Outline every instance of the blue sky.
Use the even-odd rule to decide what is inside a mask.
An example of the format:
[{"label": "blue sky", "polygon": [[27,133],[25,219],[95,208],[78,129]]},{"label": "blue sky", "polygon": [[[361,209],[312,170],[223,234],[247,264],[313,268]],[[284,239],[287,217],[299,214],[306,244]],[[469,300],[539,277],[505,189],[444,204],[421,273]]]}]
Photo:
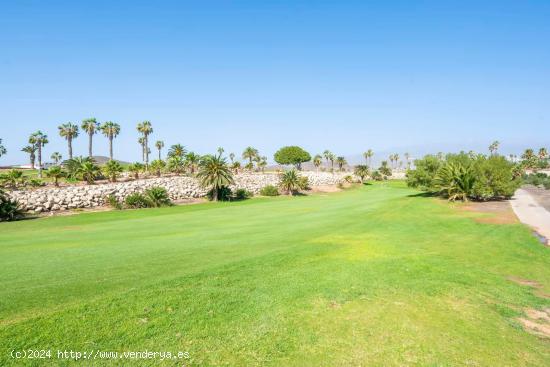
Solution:
[{"label": "blue sky", "polygon": [[[93,116],[102,121],[111,120],[122,124],[122,133],[115,143],[116,157],[133,162],[141,157],[135,125],[142,120],[151,120],[155,130],[151,140],[162,139],[166,144],[181,143],[199,153],[211,152],[218,146],[238,153],[251,144],[270,157],[282,145],[299,144],[314,154],[328,148],[338,154],[352,156],[370,148],[381,153],[410,151],[414,156],[429,151],[485,149],[493,139],[501,140],[504,153],[550,145],[550,1],[206,1],[2,1],[0,4],[0,135],[9,153],[0,159],[0,165],[27,161],[24,153],[19,152],[28,135],[39,128],[48,134],[51,142],[45,149],[46,156],[57,150],[66,156],[66,144],[57,134],[57,125]],[[75,141],[75,154],[86,154],[87,141],[83,135]],[[107,155],[106,139],[97,135],[95,153]]]}]

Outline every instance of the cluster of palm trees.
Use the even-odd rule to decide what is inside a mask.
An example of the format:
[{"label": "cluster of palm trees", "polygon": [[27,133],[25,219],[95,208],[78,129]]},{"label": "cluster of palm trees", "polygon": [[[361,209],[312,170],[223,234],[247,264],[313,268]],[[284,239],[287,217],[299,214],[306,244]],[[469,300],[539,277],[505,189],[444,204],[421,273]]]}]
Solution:
[{"label": "cluster of palm trees", "polygon": [[[549,156],[547,148],[540,148],[537,153],[532,149],[530,148],[525,150],[523,154],[521,155],[522,163],[525,168],[532,168],[530,169],[539,168],[543,169],[549,167]],[[510,155],[510,159],[513,161],[517,161],[517,156]]]},{"label": "cluster of palm trees", "polygon": [[318,154],[313,157],[313,163],[317,170],[320,168],[323,163],[323,159],[325,158],[326,166],[330,166],[330,170],[334,172],[334,164],[336,163],[340,171],[343,171],[346,165],[348,164],[346,159],[342,156],[337,156],[329,150],[325,150],[322,154]]}]

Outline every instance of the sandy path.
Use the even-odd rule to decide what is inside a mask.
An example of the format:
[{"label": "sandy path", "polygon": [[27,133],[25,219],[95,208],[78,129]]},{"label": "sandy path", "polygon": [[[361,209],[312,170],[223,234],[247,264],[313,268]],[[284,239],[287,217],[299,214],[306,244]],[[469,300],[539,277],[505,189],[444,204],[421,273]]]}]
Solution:
[{"label": "sandy path", "polygon": [[550,212],[540,205],[535,200],[525,189],[518,189],[510,203],[515,213],[521,222],[531,226],[534,230],[547,239],[550,239]]}]

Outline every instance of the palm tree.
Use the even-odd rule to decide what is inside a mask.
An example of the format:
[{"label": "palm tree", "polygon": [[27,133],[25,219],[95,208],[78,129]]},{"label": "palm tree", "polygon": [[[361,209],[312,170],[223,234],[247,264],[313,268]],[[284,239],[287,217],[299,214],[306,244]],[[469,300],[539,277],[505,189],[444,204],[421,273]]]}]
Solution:
[{"label": "palm tree", "polygon": [[144,137],[140,137],[139,139],[138,137],[138,143],[140,144],[142,153],[142,162],[146,161],[145,160],[145,139]]},{"label": "palm tree", "polygon": [[331,158],[332,154],[329,150],[325,150],[323,153],[323,155],[328,164],[329,160],[330,162],[330,156]]},{"label": "palm tree", "polygon": [[3,185],[11,187],[12,189],[16,189],[18,185],[24,185],[26,179],[24,175],[23,176],[23,171],[15,169],[10,169],[7,173],[0,176],[0,181]]},{"label": "palm tree", "polygon": [[107,121],[102,124],[100,128],[104,136],[108,138],[109,140],[109,152],[110,160],[113,160],[113,139],[117,137],[120,132],[120,125],[111,121]]},{"label": "palm tree", "polygon": [[336,158],[336,161],[340,171],[343,171],[343,167],[347,164],[345,157],[341,156],[340,156]]},{"label": "palm tree", "polygon": [[144,167],[142,163],[136,162],[137,163],[133,163],[128,166],[128,171],[133,173],[134,174],[134,178],[137,179],[139,178],[139,173],[143,171],[144,169]]},{"label": "palm tree", "polygon": [[57,188],[59,186],[59,182],[58,182],[60,178],[65,177],[66,173],[61,169],[61,167],[56,165],[49,168],[46,172],[46,176],[54,179],[54,184]]},{"label": "palm tree", "polygon": [[253,167],[253,162],[252,164],[253,159],[257,157],[259,153],[258,154],[258,150],[250,146],[243,151],[242,156],[243,159],[248,159],[249,161],[248,166],[251,170],[252,168],[249,167]]},{"label": "palm tree", "polygon": [[329,158],[331,165],[331,170],[333,173],[334,169],[334,161],[336,160],[336,156],[335,155],[331,153],[329,157]]},{"label": "palm tree", "polygon": [[236,175],[237,173],[238,175],[239,170],[241,167],[241,163],[238,161],[234,161],[231,165],[231,169],[233,169]]},{"label": "palm tree", "polygon": [[267,157],[263,156],[258,158],[257,165],[260,169],[263,174],[265,170],[265,168],[267,165]]},{"label": "palm tree", "polygon": [[[364,181],[364,178],[368,176],[370,173],[368,165],[357,165],[354,170],[354,174],[360,178],[361,183],[365,182]],[[367,161],[369,160],[367,159],[366,159]]]},{"label": "palm tree", "polygon": [[225,150],[224,149],[223,147],[219,147],[218,146],[217,151],[221,156],[223,154]]},{"label": "palm tree", "polygon": [[48,139],[47,135],[43,133],[39,130],[31,135],[31,140],[35,145],[37,149],[38,166],[38,178],[42,178],[42,148],[49,142]]},{"label": "palm tree", "polygon": [[410,158],[410,154],[407,152],[405,152],[404,155],[406,162],[407,169],[410,169],[410,164],[409,160]]},{"label": "palm tree", "polygon": [[157,177],[161,177],[162,170],[166,167],[166,162],[163,161],[163,160],[157,159],[159,160],[153,160],[151,163],[151,167],[156,173]]},{"label": "palm tree", "polygon": [[161,155],[161,151],[164,146],[164,142],[159,140],[160,141],[156,141],[155,146],[157,148],[158,152],[158,160],[162,160]]},{"label": "palm tree", "polygon": [[209,190],[212,194],[213,201],[217,201],[221,190],[233,183],[233,176],[226,162],[225,158],[221,157],[221,153],[216,156],[212,155],[204,156],[201,160],[199,167],[199,172],[197,173],[197,177],[200,181],[201,185]]},{"label": "palm tree", "polygon": [[78,131],[78,126],[70,122],[61,125],[58,127],[59,131],[59,135],[67,140],[68,146],[68,151],[69,159],[73,159],[72,146],[72,140],[77,137],[78,137],[79,129]]},{"label": "palm tree", "polygon": [[87,159],[83,160],[82,164],[77,168],[76,173],[81,176],[83,180],[84,180],[89,184],[93,184],[101,172],[100,167],[95,164],[93,160]]},{"label": "palm tree", "polygon": [[234,161],[235,155],[234,153],[230,153],[229,156],[231,163],[235,162]]},{"label": "palm tree", "polygon": [[547,158],[548,156],[548,152],[546,148],[540,148],[538,152],[538,155],[541,160],[543,160]]},{"label": "palm tree", "polygon": [[395,153],[397,154],[394,154],[395,167],[397,168],[399,159],[400,158],[399,154]]},{"label": "palm tree", "polygon": [[372,158],[374,155],[374,153],[372,149],[368,149],[366,153],[366,157],[368,161],[367,163],[370,168],[372,165]]},{"label": "palm tree", "polygon": [[7,152],[7,150],[2,144],[2,140],[0,137],[0,158],[3,154],[4,156]]},{"label": "palm tree", "polygon": [[82,130],[86,132],[88,135],[88,155],[91,159],[93,155],[93,135],[97,133],[97,131],[99,128],[99,124],[95,118],[89,118],[82,121],[81,126]]},{"label": "palm tree", "polygon": [[195,169],[199,163],[200,161],[200,156],[194,152],[190,152],[185,155],[185,165],[190,168],[189,169],[191,174],[195,174]]},{"label": "palm tree", "polygon": [[500,143],[499,141],[494,141],[489,147],[489,152],[490,150],[491,155],[495,155],[497,153]]},{"label": "palm tree", "polygon": [[25,147],[21,149],[21,151],[29,154],[30,160],[30,164],[32,169],[36,168],[35,167],[35,163],[36,155],[35,155],[37,148],[35,144],[30,145],[26,146]]},{"label": "palm tree", "polygon": [[177,176],[184,172],[185,168],[185,162],[183,158],[179,156],[175,155],[171,157],[170,157],[168,161],[168,168],[170,172],[174,172]]},{"label": "palm tree", "polygon": [[117,181],[117,177],[123,172],[123,168],[121,164],[115,160],[109,160],[103,167],[103,171],[105,175],[111,182],[115,182]]},{"label": "palm tree", "polygon": [[153,132],[153,129],[150,121],[143,121],[137,125],[137,130],[142,134],[144,139],[145,155],[145,165],[146,169],[148,169],[149,157],[148,136]]},{"label": "palm tree", "polygon": [[183,158],[187,151],[183,145],[179,144],[176,144],[171,146],[168,152],[168,157],[173,158],[171,157],[177,156],[181,158]]},{"label": "palm tree", "polygon": [[60,160],[62,159],[62,155],[58,152],[54,152],[50,157],[53,161],[54,159],[55,164],[58,165]]},{"label": "palm tree", "polygon": [[301,179],[295,168],[291,170],[287,171],[280,175],[280,179],[279,186],[282,190],[287,192],[288,195],[292,195],[302,187]]},{"label": "palm tree", "polygon": [[313,159],[313,163],[316,168],[317,172],[318,171],[320,166],[322,163],[322,156],[318,154],[316,155],[315,155]]}]

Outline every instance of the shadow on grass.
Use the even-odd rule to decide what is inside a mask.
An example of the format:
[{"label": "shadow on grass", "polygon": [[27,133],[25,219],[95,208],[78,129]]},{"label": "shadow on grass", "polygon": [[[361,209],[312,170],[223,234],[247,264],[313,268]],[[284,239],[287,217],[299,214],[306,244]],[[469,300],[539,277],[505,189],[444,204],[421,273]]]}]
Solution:
[{"label": "shadow on grass", "polygon": [[407,197],[424,197],[426,198],[437,197],[437,194],[432,192],[422,192],[420,193],[407,195]]}]

